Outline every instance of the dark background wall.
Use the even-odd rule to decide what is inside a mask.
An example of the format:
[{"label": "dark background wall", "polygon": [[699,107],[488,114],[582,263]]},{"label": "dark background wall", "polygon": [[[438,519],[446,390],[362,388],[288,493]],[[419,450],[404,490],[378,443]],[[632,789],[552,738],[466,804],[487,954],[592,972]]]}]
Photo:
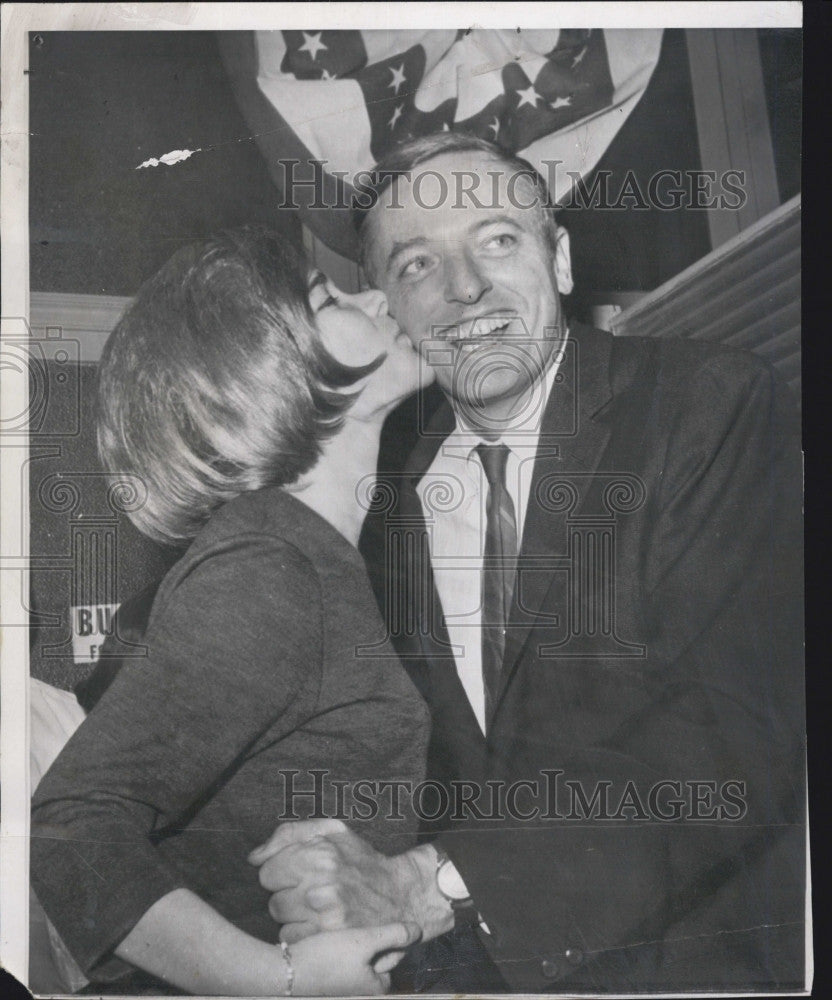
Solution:
[{"label": "dark background wall", "polygon": [[[590,294],[596,289],[608,291],[644,291],[654,289],[711,250],[705,213],[682,208],[673,211],[587,208],[578,206],[562,212],[562,222],[570,232],[577,295]],[[629,171],[635,176],[640,192],[647,192],[650,178],[660,170],[699,170],[701,166],[684,31],[671,28],[664,33],[659,61],[646,91],[586,183],[591,188],[595,172],[608,171],[611,201],[615,202]]]},{"label": "dark background wall", "polygon": [[[276,192],[228,87],[214,34],[210,32],[55,32],[30,35],[30,190],[31,288],[36,291],[129,295],[169,257],[176,247],[223,227],[254,221],[284,229],[291,238],[299,239],[299,224],[293,212],[278,212]],[[204,149],[184,162],[137,170],[139,163],[175,149]]]},{"label": "dark background wall", "polygon": [[759,29],[758,36],[767,107],[781,203],[787,201],[801,190],[802,85],[803,69],[803,33],[801,29]]}]

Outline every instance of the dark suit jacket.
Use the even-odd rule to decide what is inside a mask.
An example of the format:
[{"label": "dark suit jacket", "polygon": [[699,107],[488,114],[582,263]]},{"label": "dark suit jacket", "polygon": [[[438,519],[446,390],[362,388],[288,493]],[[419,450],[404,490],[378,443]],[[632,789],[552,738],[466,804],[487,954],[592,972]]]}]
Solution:
[{"label": "dark suit jacket", "polygon": [[[429,774],[447,789],[450,805],[425,831],[440,834],[492,934],[482,936],[506,983],[515,991],[594,991],[799,988],[803,982],[804,778],[799,436],[768,367],[753,355],[690,342],[615,337],[577,326],[545,411],[522,544],[499,701],[486,739],[482,735],[457,675],[429,565],[426,523],[414,488],[455,421],[446,404],[423,434],[404,474],[381,474],[376,510],[368,519],[362,545],[396,648],[433,711]],[[514,811],[479,799],[480,817],[458,804],[460,783],[536,781],[540,796],[528,786],[518,789]],[[681,817],[673,821],[670,799],[679,797]]]}]

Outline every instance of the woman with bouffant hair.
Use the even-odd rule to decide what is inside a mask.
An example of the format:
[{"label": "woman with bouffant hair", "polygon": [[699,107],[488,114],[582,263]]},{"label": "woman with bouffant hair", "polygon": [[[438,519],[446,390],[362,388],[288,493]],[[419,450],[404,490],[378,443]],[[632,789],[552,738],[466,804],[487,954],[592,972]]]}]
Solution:
[{"label": "woman with bouffant hair", "polygon": [[[99,448],[105,468],[115,477],[139,477],[143,504],[130,515],[141,532],[184,550],[156,593],[145,636],[146,656],[129,660],[39,784],[33,804],[31,879],[44,909],[96,993],[173,992],[244,995],[371,993],[387,988],[391,967],[419,931],[408,925],[318,934],[289,947],[281,943],[249,855],[283,819],[339,814],[358,780],[418,782],[423,777],[428,712],[391,649],[356,546],[365,511],[361,501],[375,468],[382,421],[394,405],[430,379],[406,337],[400,334],[379,291],[344,296],[277,235],[255,227],[221,234],[178,252],[143,288],[113,333],[101,359],[99,383]],[[398,853],[416,833],[416,815],[391,825],[379,815],[361,823],[361,834],[388,854]],[[359,647],[374,647],[371,659],[356,655]]]},{"label": "woman with bouffant hair", "polygon": [[143,533],[165,544],[179,544],[192,538],[216,506],[238,495],[264,486],[293,484],[320,456],[322,443],[340,428],[352,397],[345,390],[382,363],[380,356],[364,367],[342,365],[326,350],[316,329],[308,291],[308,269],[301,255],[279,238],[248,227],[181,250],[155,277],[151,278],[108,340],[100,362],[98,441],[103,465],[112,471],[137,473],[147,487],[147,501],[132,519]]}]

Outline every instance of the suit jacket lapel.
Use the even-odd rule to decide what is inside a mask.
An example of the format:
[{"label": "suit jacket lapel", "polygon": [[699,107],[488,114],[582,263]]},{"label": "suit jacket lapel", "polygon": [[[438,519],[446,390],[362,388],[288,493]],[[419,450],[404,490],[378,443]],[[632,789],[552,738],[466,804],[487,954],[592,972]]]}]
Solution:
[{"label": "suit jacket lapel", "polygon": [[[534,469],[518,563],[518,585],[515,590],[511,621],[519,623],[508,630],[502,678],[501,699],[515,674],[536,623],[545,620],[544,607],[553,582],[552,554],[565,554],[567,542],[567,511],[555,514],[546,500],[556,494],[558,482],[572,481],[577,489],[577,501],[568,514],[575,517],[585,502],[590,475],[596,471],[610,437],[610,427],[602,416],[612,397],[609,369],[612,340],[611,335],[573,324],[565,355],[546,407]],[[535,564],[540,564],[540,571],[534,572]]]},{"label": "suit jacket lapel", "polygon": [[[574,482],[585,484],[598,466],[610,437],[610,428],[602,416],[612,397],[609,371],[612,335],[574,324],[557,377],[545,409],[525,521],[519,562],[550,564],[552,553],[565,553],[567,538],[566,513],[554,514],[539,498],[571,474],[576,474]],[[420,650],[428,667],[428,698],[436,724],[438,720],[463,742],[484,739],[448,649],[450,643],[429,559],[425,556],[416,578],[423,583],[417,611]],[[517,670],[536,623],[541,620],[554,575],[544,570],[527,574],[515,592],[511,621],[520,623],[508,630],[500,696],[495,709],[495,714]],[[406,466],[401,510],[427,531],[416,487],[456,422],[450,404],[443,403],[414,449]],[[579,514],[587,489],[578,489],[578,501],[568,514]],[[425,599],[433,604],[426,609]]]},{"label": "suit jacket lapel", "polygon": [[[484,738],[475,714],[458,674],[427,547],[416,546],[413,553],[414,563],[410,580],[410,592],[417,599],[415,612],[418,649],[427,667],[427,691],[420,685],[432,711],[434,727],[454,735],[454,742],[459,746],[481,745]],[[416,488],[420,480],[430,466],[447,436],[456,427],[452,407],[444,401],[417,444],[406,465],[401,494],[401,514],[418,529],[419,535],[424,538],[429,532]]]}]

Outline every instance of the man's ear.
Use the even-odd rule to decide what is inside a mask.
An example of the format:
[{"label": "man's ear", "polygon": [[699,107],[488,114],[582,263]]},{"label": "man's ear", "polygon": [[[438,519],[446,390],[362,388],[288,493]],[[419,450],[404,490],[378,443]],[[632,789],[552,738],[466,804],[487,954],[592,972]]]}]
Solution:
[{"label": "man's ear", "polygon": [[555,234],[555,253],[553,267],[559,293],[566,296],[573,291],[573,281],[571,267],[571,259],[569,235],[567,230],[561,226],[557,226]]}]

